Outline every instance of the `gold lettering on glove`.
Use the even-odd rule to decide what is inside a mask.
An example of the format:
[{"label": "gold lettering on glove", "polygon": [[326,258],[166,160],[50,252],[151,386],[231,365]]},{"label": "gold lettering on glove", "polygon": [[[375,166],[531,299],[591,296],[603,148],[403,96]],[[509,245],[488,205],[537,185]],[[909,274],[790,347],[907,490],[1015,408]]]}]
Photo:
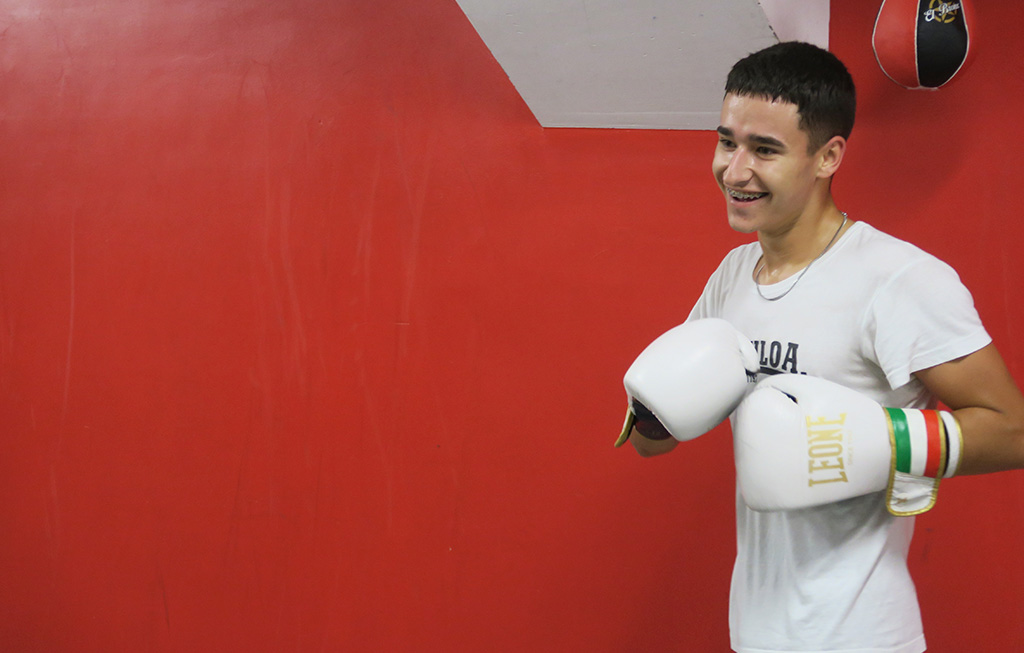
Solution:
[{"label": "gold lettering on glove", "polygon": [[843,428],[847,414],[843,413],[836,419],[821,417],[814,419],[807,417],[808,453],[809,471],[808,484],[811,488],[816,485],[839,482],[848,482],[844,460],[844,437]]}]

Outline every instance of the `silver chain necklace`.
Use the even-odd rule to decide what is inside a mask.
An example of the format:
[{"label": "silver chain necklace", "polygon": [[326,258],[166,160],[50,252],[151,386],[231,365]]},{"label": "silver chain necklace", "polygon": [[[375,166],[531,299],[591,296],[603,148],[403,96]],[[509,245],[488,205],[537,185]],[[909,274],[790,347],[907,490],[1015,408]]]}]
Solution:
[{"label": "silver chain necklace", "polygon": [[847,224],[847,214],[842,211],[843,221],[821,253],[810,262],[801,272],[796,279],[785,291],[778,295],[773,297],[768,297],[763,294],[759,280],[760,274],[765,266],[766,262],[762,260],[761,264],[755,271],[754,276],[755,288],[762,299],[769,301],[778,301],[787,295],[791,292],[814,263],[820,259],[832,246],[845,225]]}]

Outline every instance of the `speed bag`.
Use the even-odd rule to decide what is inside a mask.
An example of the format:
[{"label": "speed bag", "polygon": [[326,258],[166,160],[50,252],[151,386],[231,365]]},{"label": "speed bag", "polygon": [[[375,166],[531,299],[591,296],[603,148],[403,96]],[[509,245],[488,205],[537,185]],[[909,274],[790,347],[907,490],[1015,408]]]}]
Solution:
[{"label": "speed bag", "polygon": [[871,42],[878,64],[885,74],[896,83],[911,89],[935,89],[949,82],[965,64],[970,46],[972,12],[966,0],[945,2],[940,0],[883,0],[876,20]]}]

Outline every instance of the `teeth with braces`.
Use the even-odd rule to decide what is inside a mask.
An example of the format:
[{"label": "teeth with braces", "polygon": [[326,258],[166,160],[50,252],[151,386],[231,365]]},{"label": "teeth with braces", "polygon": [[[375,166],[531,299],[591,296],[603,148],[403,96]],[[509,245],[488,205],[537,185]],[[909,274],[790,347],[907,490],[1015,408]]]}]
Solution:
[{"label": "teeth with braces", "polygon": [[749,200],[756,199],[768,194],[766,193],[746,193],[730,189],[728,189],[728,193],[733,197],[737,199],[744,200]]}]

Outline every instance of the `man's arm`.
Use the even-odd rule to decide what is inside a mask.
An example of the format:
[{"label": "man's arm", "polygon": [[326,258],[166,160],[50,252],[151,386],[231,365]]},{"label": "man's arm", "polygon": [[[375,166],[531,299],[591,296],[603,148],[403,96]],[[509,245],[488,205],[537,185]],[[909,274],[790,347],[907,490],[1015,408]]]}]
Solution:
[{"label": "man's arm", "polygon": [[1024,398],[994,345],[991,344],[965,357],[916,372],[916,376],[934,396],[951,409],[960,424],[963,433],[964,449],[959,474],[978,474],[1024,468]]}]

